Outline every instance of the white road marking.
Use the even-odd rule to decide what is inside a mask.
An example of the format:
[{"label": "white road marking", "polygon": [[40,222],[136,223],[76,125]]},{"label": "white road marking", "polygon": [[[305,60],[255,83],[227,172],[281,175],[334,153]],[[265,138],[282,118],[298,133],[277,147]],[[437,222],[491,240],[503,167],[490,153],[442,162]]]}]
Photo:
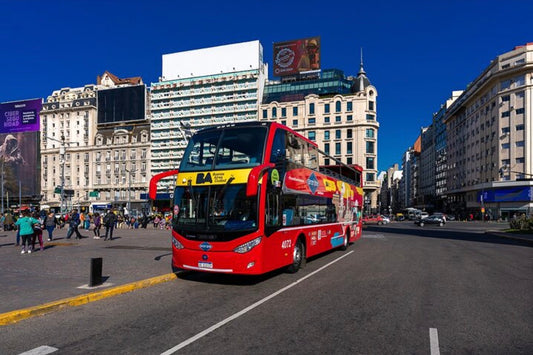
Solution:
[{"label": "white road marking", "polygon": [[326,268],[335,263],[354,252],[355,251],[351,251],[325,265],[313,272],[309,274],[281,289],[262,299],[240,311],[223,320],[188,339],[187,339],[174,347],[162,353],[161,355],[170,355],[212,332],[226,324],[250,311],[271,299],[275,297],[300,283],[301,282]]},{"label": "white road marking", "polygon": [[44,345],[39,347],[38,347],[20,354],[18,355],[44,355],[52,353],[57,351],[60,349],[53,347]]},{"label": "white road marking", "polygon": [[363,234],[362,237],[366,239],[385,239],[385,236],[382,234]]},{"label": "white road marking", "polygon": [[429,328],[430,346],[430,354],[433,355],[440,355],[438,333],[436,328]]}]

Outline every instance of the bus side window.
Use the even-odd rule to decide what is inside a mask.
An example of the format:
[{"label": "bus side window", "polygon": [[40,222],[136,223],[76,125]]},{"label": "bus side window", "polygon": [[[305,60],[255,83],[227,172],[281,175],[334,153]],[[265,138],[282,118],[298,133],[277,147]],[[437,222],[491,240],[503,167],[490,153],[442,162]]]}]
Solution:
[{"label": "bus side window", "polygon": [[281,160],[285,159],[286,149],[286,133],[283,129],[278,129],[275,134],[273,142],[272,147],[270,158],[270,162],[276,164]]}]

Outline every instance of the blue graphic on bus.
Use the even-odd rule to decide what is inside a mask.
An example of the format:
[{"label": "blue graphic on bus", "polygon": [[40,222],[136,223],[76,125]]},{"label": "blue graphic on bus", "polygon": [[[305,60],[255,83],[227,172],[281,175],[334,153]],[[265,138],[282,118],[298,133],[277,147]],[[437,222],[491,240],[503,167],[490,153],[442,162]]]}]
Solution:
[{"label": "blue graphic on bus", "polygon": [[344,239],[340,234],[340,233],[336,232],[332,237],[330,241],[332,247],[334,248],[343,245]]}]

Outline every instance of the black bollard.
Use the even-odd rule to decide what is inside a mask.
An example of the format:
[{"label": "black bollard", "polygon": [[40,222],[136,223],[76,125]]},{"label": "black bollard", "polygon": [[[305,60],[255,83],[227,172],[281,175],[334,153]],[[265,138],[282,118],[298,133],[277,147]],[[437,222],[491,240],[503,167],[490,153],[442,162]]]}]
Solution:
[{"label": "black bollard", "polygon": [[92,287],[97,286],[102,284],[102,258],[91,258],[91,262],[90,279],[89,287]]}]

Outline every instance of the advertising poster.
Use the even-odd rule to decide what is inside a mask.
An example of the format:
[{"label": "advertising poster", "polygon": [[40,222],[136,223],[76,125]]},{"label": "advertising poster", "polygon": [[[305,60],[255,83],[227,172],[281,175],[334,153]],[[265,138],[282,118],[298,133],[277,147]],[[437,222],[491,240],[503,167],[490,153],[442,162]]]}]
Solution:
[{"label": "advertising poster", "polygon": [[11,198],[18,198],[19,194],[19,180],[20,182],[20,190],[22,196],[40,195],[40,162],[38,158],[39,138],[39,131],[27,132],[5,133],[0,133],[0,172],[3,177],[4,183],[4,196],[8,195]]},{"label": "advertising poster", "polygon": [[42,99],[31,99],[33,100],[28,100],[4,103],[0,103],[0,133],[27,132],[40,130],[40,121],[39,116],[42,106]]},{"label": "advertising poster", "polygon": [[299,73],[303,73],[314,72],[320,70],[320,36],[284,42],[274,43],[273,48],[273,57],[274,61],[273,72],[274,76],[280,76],[293,75]]}]

